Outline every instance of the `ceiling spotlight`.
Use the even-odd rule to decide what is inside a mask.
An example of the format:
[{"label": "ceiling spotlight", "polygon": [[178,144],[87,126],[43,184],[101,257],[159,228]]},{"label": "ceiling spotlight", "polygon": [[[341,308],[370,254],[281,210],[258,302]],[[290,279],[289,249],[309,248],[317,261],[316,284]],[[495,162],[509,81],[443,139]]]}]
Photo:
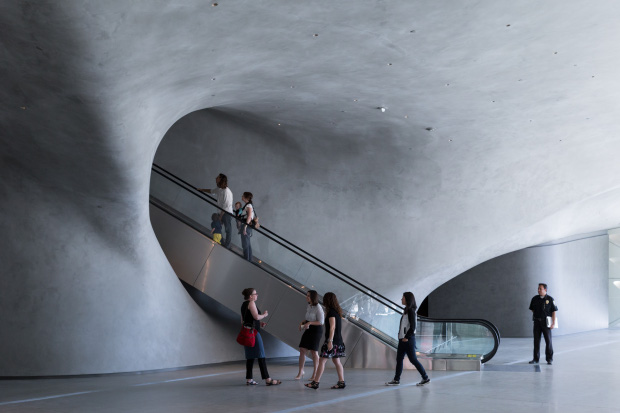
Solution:
[{"label": "ceiling spotlight", "polygon": [[384,107],[377,107],[377,110],[378,108],[381,112],[385,112],[386,110],[386,108]]}]

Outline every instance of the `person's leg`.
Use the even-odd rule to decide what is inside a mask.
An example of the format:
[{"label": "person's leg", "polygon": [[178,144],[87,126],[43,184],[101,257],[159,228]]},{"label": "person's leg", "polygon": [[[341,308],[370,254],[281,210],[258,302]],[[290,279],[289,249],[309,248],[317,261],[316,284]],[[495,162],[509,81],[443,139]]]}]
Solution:
[{"label": "person's leg", "polygon": [[261,378],[264,380],[265,380],[269,381],[270,377],[268,372],[265,358],[259,358],[258,361],[259,366],[261,374]]},{"label": "person's leg", "polygon": [[224,227],[225,227],[225,231],[226,237],[223,243],[224,247],[228,248],[230,247],[232,231],[231,220],[231,216],[225,213],[222,218],[222,222]]},{"label": "person's leg", "polygon": [[415,337],[411,337],[407,343],[406,352],[409,360],[416,368],[421,375],[424,382],[429,378],[424,368],[421,364],[417,358],[415,351]]},{"label": "person's leg", "polygon": [[552,330],[546,327],[542,328],[542,333],[544,337],[546,347],[545,348],[546,361],[548,362],[552,362],[553,360],[552,334]]},{"label": "person's leg", "polygon": [[344,382],[344,374],[343,367],[340,361],[340,358],[332,358],[332,360],[335,366],[337,372],[338,378],[338,379],[340,382]]},{"label": "person's leg", "polygon": [[318,383],[320,380],[325,368],[325,365],[328,359],[326,358],[320,358],[319,363],[319,367],[318,365],[316,376],[315,374],[315,379],[314,381]]},{"label": "person's leg", "polygon": [[252,260],[252,251],[251,242],[252,230],[249,226],[247,229],[247,241],[248,256],[246,259],[251,262]]},{"label": "person's leg", "polygon": [[297,377],[296,375],[295,380],[299,380],[303,376],[304,370],[303,370],[305,362],[307,349],[299,347],[299,351],[300,349],[299,362],[299,367]]},{"label": "person's leg", "polygon": [[313,361],[313,373],[310,379],[310,380],[315,381],[316,381],[318,367],[319,365],[319,358],[318,351],[310,351],[311,356]]},{"label": "person's leg", "polygon": [[397,349],[396,362],[396,368],[394,378],[393,380],[397,382],[401,380],[400,379],[403,369],[403,362],[406,351],[406,343],[402,342],[402,340],[399,340]]},{"label": "person's leg", "polygon": [[534,338],[534,340],[533,361],[538,362],[540,357],[540,344],[542,329],[541,329],[539,320],[534,320],[533,332]]},{"label": "person's leg", "polygon": [[246,362],[246,380],[249,381],[253,378],[253,369],[254,359],[247,359]]},{"label": "person's leg", "polygon": [[249,244],[249,237],[246,232],[245,236],[242,231],[240,234],[244,258],[249,261]]}]

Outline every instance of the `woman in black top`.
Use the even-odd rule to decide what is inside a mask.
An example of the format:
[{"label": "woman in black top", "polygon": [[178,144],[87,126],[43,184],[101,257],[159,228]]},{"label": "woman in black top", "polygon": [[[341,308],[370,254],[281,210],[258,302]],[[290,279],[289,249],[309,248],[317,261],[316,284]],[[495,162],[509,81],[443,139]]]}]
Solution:
[{"label": "woman in black top", "polygon": [[261,376],[266,382],[267,386],[281,384],[280,380],[270,379],[265,359],[265,354],[262,339],[260,333],[260,328],[265,326],[267,323],[259,321],[268,316],[268,311],[264,311],[263,315],[256,305],[257,293],[255,289],[251,288],[247,288],[242,291],[245,300],[241,307],[241,321],[243,326],[253,328],[257,330],[256,338],[254,347],[244,346],[246,361],[246,385],[254,385],[259,384],[253,378],[253,369],[254,359],[258,359],[259,367],[261,372]]},{"label": "woman in black top", "polygon": [[345,357],[345,346],[341,334],[341,326],[342,310],[339,305],[336,295],[331,292],[327,292],[323,298],[323,303],[326,310],[325,323],[325,342],[321,348],[319,365],[315,376],[315,380],[304,386],[315,389],[319,388],[320,379],[324,371],[327,359],[331,358],[336,368],[338,377],[338,381],[336,385],[332,386],[332,389],[344,389],[346,386],[344,379],[344,374],[343,367],[340,361],[340,357]]},{"label": "woman in black top", "polygon": [[392,381],[385,383],[389,386],[400,385],[400,377],[403,370],[403,362],[405,354],[407,355],[409,360],[416,368],[421,375],[423,380],[416,384],[420,386],[431,382],[425,370],[416,357],[415,346],[416,312],[417,306],[413,292],[405,292],[401,301],[405,308],[401,318],[398,336],[399,340],[398,344],[396,360],[397,363],[394,378]]}]

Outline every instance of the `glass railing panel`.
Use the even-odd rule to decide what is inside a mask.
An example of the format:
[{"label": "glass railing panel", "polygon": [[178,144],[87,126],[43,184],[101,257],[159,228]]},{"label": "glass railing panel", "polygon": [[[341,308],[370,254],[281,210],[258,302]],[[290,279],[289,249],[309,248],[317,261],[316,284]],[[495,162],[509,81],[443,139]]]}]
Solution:
[{"label": "glass railing panel", "polygon": [[417,328],[416,339],[419,352],[429,355],[483,355],[491,353],[495,346],[495,340],[492,332],[488,327],[479,324],[456,322],[433,322],[419,321]]}]

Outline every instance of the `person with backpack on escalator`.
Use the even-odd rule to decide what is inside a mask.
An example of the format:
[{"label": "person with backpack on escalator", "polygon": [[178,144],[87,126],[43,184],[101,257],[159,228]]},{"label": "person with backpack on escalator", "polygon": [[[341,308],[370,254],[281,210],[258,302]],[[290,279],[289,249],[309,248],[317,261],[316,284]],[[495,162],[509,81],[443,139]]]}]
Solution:
[{"label": "person with backpack on escalator", "polygon": [[241,223],[239,230],[243,251],[244,258],[251,262],[252,260],[252,251],[251,244],[252,228],[254,225],[256,216],[252,202],[253,194],[250,192],[244,192],[242,196],[242,200],[245,204],[242,209],[241,214],[239,218]]}]

